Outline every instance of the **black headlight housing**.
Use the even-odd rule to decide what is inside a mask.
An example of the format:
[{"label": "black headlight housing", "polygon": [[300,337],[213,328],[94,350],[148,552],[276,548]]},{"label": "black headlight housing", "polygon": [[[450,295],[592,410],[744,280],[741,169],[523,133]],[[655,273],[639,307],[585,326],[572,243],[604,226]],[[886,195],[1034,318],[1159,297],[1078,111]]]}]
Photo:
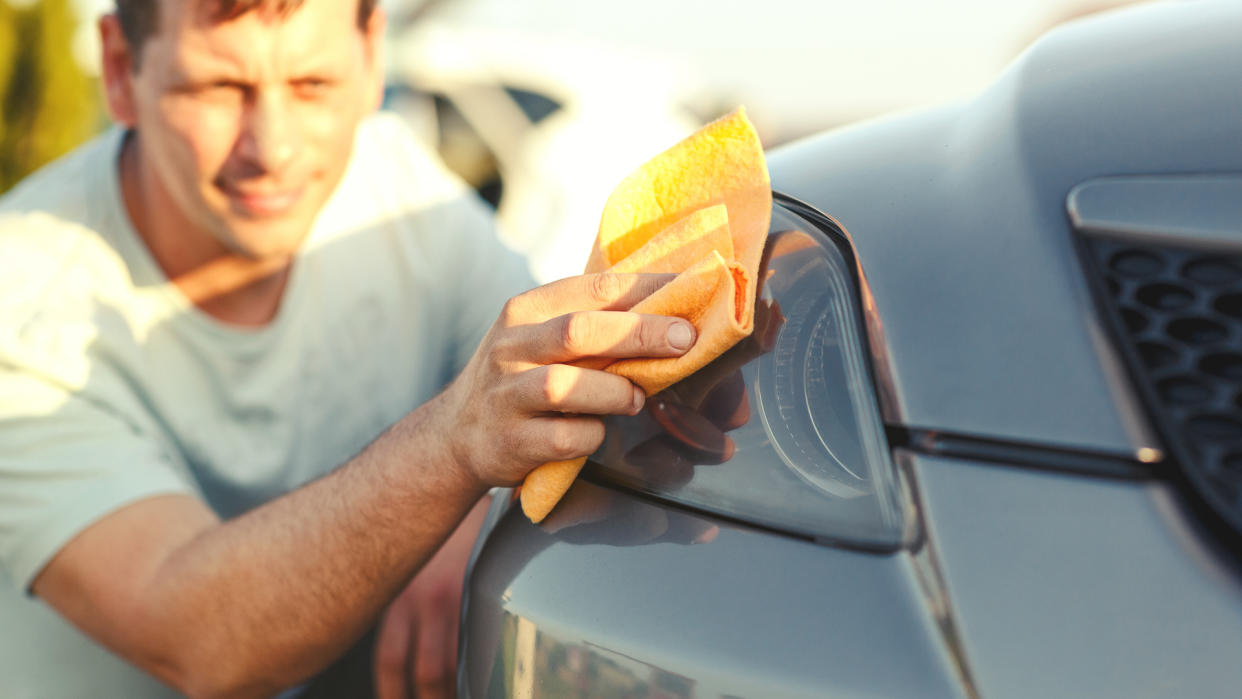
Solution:
[{"label": "black headlight housing", "polygon": [[762,264],[754,334],[702,370],[648,401],[648,409],[638,416],[611,418],[606,439],[584,472],[589,478],[684,506],[789,534],[871,550],[896,550],[911,540],[913,524],[906,485],[893,463],[880,415],[865,339],[859,275],[844,232],[834,221],[793,199],[777,194]]}]

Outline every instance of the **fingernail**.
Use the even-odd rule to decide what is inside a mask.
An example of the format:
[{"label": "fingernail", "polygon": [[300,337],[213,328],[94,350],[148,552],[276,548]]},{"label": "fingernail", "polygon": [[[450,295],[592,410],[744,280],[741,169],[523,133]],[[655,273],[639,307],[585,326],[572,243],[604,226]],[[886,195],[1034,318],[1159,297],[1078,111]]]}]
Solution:
[{"label": "fingernail", "polygon": [[669,344],[677,349],[687,349],[693,343],[694,335],[692,327],[688,323],[678,322],[670,325],[667,336]]},{"label": "fingernail", "polygon": [[643,409],[645,401],[645,394],[641,389],[634,385],[633,392],[634,390],[633,399],[632,414],[636,414]]}]

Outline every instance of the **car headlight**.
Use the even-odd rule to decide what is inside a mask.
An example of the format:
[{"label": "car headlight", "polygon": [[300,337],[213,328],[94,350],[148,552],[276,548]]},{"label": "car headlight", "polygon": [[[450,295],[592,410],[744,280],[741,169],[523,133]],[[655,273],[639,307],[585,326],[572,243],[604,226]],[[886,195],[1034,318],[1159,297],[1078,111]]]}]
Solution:
[{"label": "car headlight", "polygon": [[589,464],[586,477],[736,520],[810,538],[878,550],[895,550],[907,540],[911,522],[906,488],[893,463],[882,424],[864,342],[857,279],[847,241],[833,222],[817,215],[789,199],[778,196],[764,258],[754,334],[699,372],[651,399],[640,416],[611,418],[606,439]]}]

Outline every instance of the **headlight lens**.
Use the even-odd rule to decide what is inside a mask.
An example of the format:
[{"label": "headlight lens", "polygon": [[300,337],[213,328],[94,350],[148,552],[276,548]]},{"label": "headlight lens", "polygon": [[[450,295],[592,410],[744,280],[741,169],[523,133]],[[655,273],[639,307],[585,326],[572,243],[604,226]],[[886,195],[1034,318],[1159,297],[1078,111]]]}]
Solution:
[{"label": "headlight lens", "polygon": [[894,550],[906,541],[910,522],[905,486],[893,465],[880,418],[862,336],[862,320],[856,283],[846,241],[830,220],[809,221],[777,202],[765,254],[754,334],[706,368],[650,400],[642,415],[610,419],[607,438],[588,466],[588,477],[745,522],[816,539],[879,550]]}]

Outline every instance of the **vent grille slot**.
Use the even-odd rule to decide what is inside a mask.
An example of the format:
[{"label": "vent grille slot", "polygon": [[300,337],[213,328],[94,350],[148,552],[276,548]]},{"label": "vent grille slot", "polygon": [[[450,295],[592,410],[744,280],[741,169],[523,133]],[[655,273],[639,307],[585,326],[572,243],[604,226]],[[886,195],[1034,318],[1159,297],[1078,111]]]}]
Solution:
[{"label": "vent grille slot", "polygon": [[1130,368],[1161,436],[1190,481],[1212,508],[1242,535],[1242,254],[1216,254],[1200,249],[1159,246],[1108,237],[1084,237],[1088,269],[1122,344]]}]

